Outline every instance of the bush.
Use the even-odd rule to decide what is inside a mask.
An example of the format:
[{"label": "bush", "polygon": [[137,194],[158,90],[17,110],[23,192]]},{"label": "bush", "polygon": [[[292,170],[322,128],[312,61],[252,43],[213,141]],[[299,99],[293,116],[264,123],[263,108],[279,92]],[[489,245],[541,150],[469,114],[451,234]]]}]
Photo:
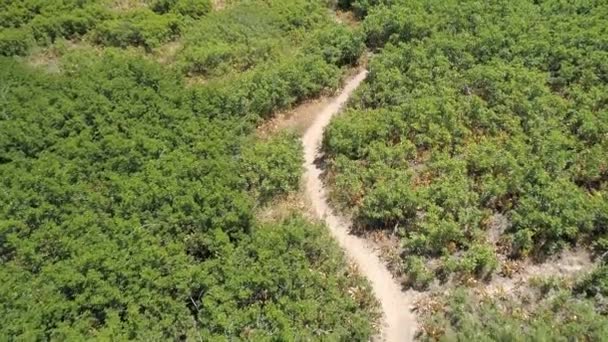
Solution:
[{"label": "bush", "polygon": [[177,2],[177,0],[152,0],[149,6],[150,9],[156,13],[161,14],[165,14],[169,12],[174,7]]},{"label": "bush", "polygon": [[97,19],[92,15],[80,9],[68,14],[58,14],[50,17],[44,16],[38,16],[32,20],[30,24],[34,37],[39,44],[46,45],[53,43],[59,38],[72,39],[83,35],[95,26]]},{"label": "bush", "polygon": [[259,41],[255,45],[219,43],[205,45],[205,44],[190,47],[184,50],[180,58],[181,69],[188,74],[198,74],[211,77],[217,77],[236,72],[243,72],[252,67],[269,59],[272,54],[274,49],[273,42]]},{"label": "bush", "polygon": [[608,265],[604,264],[599,266],[589,274],[583,277],[577,283],[574,288],[574,292],[579,293],[583,293],[587,296],[592,298],[600,296],[605,298],[608,297]]},{"label": "bush", "polygon": [[208,13],[212,10],[212,5],[211,0],[178,0],[173,8],[174,11],[182,15],[190,17],[196,19],[200,18]]},{"label": "bush", "polygon": [[404,274],[406,275],[405,285],[421,291],[427,289],[430,284],[434,278],[434,274],[426,267],[424,259],[416,256],[408,256],[405,262],[404,270]]},{"label": "bush", "polygon": [[411,229],[406,229],[403,244],[407,250],[417,254],[436,256],[449,252],[459,246],[466,244],[466,236],[461,226],[454,219],[452,215],[442,215],[440,207],[433,206],[428,208],[423,219],[417,221]]},{"label": "bush", "polygon": [[[567,242],[575,242],[577,237],[581,234],[590,233],[593,228],[594,213],[592,209],[589,196],[571,182],[563,179],[558,179],[545,186],[536,186],[530,189],[519,201],[512,214],[513,229],[517,231],[529,231],[522,236],[531,235],[535,245],[539,250],[550,253],[560,249]],[[523,239],[519,244],[523,247],[530,247]]]},{"label": "bush", "polygon": [[296,135],[288,134],[282,134],[269,140],[248,145],[243,152],[243,175],[248,183],[248,190],[257,193],[261,201],[266,201],[274,197],[298,190],[301,177],[302,165],[303,163],[301,142]]},{"label": "bush", "polygon": [[24,29],[0,29],[0,55],[5,56],[9,56],[18,55],[22,56],[27,54],[33,42],[31,37],[28,31]]},{"label": "bush", "polygon": [[486,279],[490,277],[495,269],[498,267],[498,260],[494,250],[491,246],[479,244],[475,244],[466,251],[458,262],[457,270],[462,273],[469,274],[481,279]]},{"label": "bush", "polygon": [[367,227],[374,228],[388,227],[393,228],[400,223],[408,222],[414,219],[420,202],[417,193],[405,185],[411,183],[411,176],[406,173],[394,176],[389,180],[369,190],[363,202],[357,212],[356,218],[359,223]]},{"label": "bush", "polygon": [[324,58],[326,62],[340,66],[356,64],[363,51],[364,47],[363,38],[360,32],[351,30],[343,26],[336,26],[331,28],[325,28],[318,30],[313,34],[312,41],[308,43],[307,49],[313,52],[321,54]]},{"label": "bush", "polygon": [[[305,56],[284,59],[279,63],[272,63],[256,69],[237,78],[213,82],[211,87],[203,87],[191,90],[190,102],[194,111],[210,117],[244,117],[255,121],[271,116],[276,110],[286,108],[307,98],[318,95],[321,91],[337,87],[339,79],[340,71],[337,67],[327,64],[318,56]],[[239,83],[239,87],[235,88],[234,83]]]},{"label": "bush", "polygon": [[150,7],[155,12],[159,14],[166,14],[170,12],[176,13],[196,19],[200,18],[210,12],[212,8],[211,0],[154,0]]},{"label": "bush", "polygon": [[394,2],[394,0],[337,0],[337,6],[342,9],[347,10],[351,10],[358,16],[356,17],[362,18],[366,16],[374,7],[383,4],[390,4]]},{"label": "bush", "polygon": [[179,35],[180,31],[180,24],[178,18],[172,15],[159,15],[149,11],[140,11],[134,13],[129,16],[124,18],[105,21],[98,25],[93,33],[94,41],[99,44],[124,48],[128,46],[141,46],[149,50],[150,49],[158,46],[162,43],[169,41]]}]

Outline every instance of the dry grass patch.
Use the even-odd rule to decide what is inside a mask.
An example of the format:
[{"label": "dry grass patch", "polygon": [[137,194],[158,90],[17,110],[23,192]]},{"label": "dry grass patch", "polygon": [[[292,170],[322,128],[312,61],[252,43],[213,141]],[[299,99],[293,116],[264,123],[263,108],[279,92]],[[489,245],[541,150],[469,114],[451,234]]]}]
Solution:
[{"label": "dry grass patch", "polygon": [[144,0],[109,0],[109,8],[116,11],[128,11],[141,8],[148,7],[148,1]]},{"label": "dry grass patch", "polygon": [[155,59],[158,63],[166,65],[173,64],[176,62],[176,58],[178,54],[181,50],[183,45],[182,45],[181,41],[177,40],[176,41],[172,41],[162,45],[153,51],[153,56],[154,54]]},{"label": "dry grass patch", "polygon": [[30,55],[25,58],[25,62],[29,65],[36,68],[43,70],[49,73],[58,73],[61,71],[59,61],[61,54],[59,50],[53,47],[43,48],[33,51]]},{"label": "dry grass patch", "polygon": [[285,195],[275,199],[261,207],[256,212],[256,217],[259,222],[263,223],[282,222],[294,214],[301,214],[306,218],[310,220],[314,220],[314,216],[309,206],[304,199],[304,195],[300,192]]}]

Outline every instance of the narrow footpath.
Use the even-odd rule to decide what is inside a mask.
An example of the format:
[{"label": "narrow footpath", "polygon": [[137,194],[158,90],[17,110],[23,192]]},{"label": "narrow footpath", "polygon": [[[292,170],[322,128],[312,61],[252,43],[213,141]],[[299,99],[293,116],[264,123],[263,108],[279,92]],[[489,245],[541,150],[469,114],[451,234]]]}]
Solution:
[{"label": "narrow footpath", "polygon": [[305,169],[306,193],[317,216],[325,221],[332,235],[336,239],[347,255],[357,266],[360,273],[368,279],[373,288],[374,294],[380,303],[383,314],[383,323],[380,339],[387,342],[400,341],[412,341],[417,328],[417,320],[411,309],[417,294],[412,291],[402,291],[400,284],[395,280],[377,254],[364,239],[349,233],[351,224],[335,214],[328,204],[326,197],[327,192],[321,179],[322,169],[314,162],[322,157],[320,149],[324,129],[329,123],[333,115],[337,114],[353,92],[366,77],[367,71],[363,70],[347,82],[341,93],[330,101],[328,105],[321,110],[305,133],[302,139],[305,153]]}]

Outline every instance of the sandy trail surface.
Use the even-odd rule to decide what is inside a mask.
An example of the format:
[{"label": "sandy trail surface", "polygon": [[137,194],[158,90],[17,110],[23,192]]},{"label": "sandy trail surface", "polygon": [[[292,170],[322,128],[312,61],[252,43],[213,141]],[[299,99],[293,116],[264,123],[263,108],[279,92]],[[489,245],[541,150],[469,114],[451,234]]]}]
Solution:
[{"label": "sandy trail surface", "polygon": [[351,94],[366,77],[368,71],[364,70],[348,80],[342,92],[322,108],[302,138],[305,155],[305,171],[306,194],[316,215],[325,221],[332,235],[345,251],[347,255],[357,266],[360,273],[368,279],[372,286],[374,294],[380,303],[383,315],[383,322],[380,340],[389,341],[413,341],[417,327],[417,320],[411,309],[417,297],[416,293],[412,291],[403,291],[400,285],[393,277],[377,254],[366,240],[360,237],[350,234],[351,223],[335,214],[327,203],[327,192],[321,179],[322,169],[318,162],[322,157],[320,149],[324,129],[329,123],[333,115],[338,113]]}]

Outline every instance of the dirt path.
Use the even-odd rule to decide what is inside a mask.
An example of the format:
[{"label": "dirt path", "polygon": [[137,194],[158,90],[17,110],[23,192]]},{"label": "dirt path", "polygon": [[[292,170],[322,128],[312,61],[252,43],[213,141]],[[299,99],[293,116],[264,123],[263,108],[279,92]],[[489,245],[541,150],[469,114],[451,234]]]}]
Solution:
[{"label": "dirt path", "polygon": [[373,288],[375,296],[380,302],[384,317],[381,339],[388,341],[412,341],[417,328],[416,316],[410,311],[416,298],[416,294],[411,291],[403,292],[400,286],[387,269],[379,257],[370,247],[366,241],[362,238],[349,234],[350,224],[345,220],[337,216],[330,208],[326,200],[326,190],[320,178],[322,171],[315,162],[320,156],[319,146],[322,140],[324,128],[328,125],[332,116],[338,113],[353,91],[366,77],[368,71],[361,71],[347,82],[342,92],[320,111],[312,124],[303,135],[303,141],[305,156],[305,169],[306,193],[317,216],[324,219],[334,237],[347,254],[356,264],[362,275],[368,278]]}]

